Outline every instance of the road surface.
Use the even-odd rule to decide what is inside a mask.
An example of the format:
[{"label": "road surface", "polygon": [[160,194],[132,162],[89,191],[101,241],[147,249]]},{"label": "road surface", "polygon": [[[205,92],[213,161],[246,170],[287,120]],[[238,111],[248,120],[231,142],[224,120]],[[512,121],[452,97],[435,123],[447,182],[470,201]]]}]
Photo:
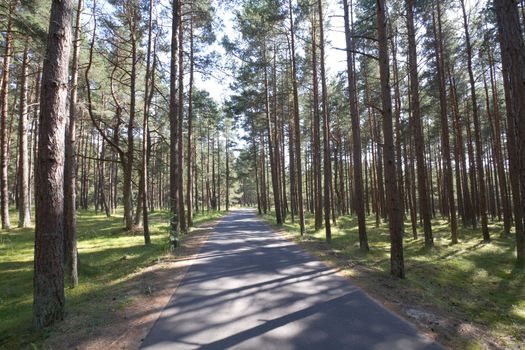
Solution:
[{"label": "road surface", "polygon": [[387,350],[436,349],[442,348],[423,336],[411,325],[380,305],[351,283],[294,244],[282,238],[256,217],[252,211],[236,210],[223,218],[202,248],[201,252],[142,344],[142,349],[205,349],[290,350],[383,349]]}]

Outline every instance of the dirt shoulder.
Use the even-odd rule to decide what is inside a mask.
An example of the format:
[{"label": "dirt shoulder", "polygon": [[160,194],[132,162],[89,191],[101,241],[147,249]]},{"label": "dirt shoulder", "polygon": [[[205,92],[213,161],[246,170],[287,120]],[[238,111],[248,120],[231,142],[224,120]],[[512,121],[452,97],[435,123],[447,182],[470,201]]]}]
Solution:
[{"label": "dirt shoulder", "polygon": [[76,349],[80,350],[119,349],[138,349],[142,341],[158,318],[161,312],[167,304],[188,270],[198,256],[199,252],[220,219],[208,222],[197,228],[184,238],[181,245],[174,255],[166,255],[151,263],[152,265],[138,271],[122,284],[118,286],[112,295],[106,295],[101,299],[101,303],[107,304],[105,312],[96,320],[86,318],[81,315],[68,315],[65,321],[55,328],[43,345],[43,349]]}]

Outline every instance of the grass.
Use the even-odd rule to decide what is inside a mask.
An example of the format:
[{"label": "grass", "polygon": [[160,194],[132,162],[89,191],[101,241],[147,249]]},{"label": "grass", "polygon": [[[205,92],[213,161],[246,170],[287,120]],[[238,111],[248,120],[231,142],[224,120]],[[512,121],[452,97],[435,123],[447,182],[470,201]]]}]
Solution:
[{"label": "grass", "polygon": [[[482,235],[480,230],[461,228],[459,232],[460,242],[455,245],[451,244],[448,223],[444,220],[434,220],[433,225],[435,248],[425,250],[423,237],[416,239],[411,238],[411,226],[407,224],[405,228],[404,251],[407,277],[405,281],[392,280],[389,288],[395,288],[389,293],[402,300],[404,295],[394,295],[401,290],[408,291],[418,299],[434,306],[438,310],[456,320],[458,324],[465,322],[472,322],[489,330],[489,336],[508,348],[516,348],[525,341],[525,271],[515,267],[515,238],[499,238],[502,227],[497,221],[490,226],[492,242],[487,244],[482,242]],[[383,278],[389,274],[389,244],[388,225],[384,223],[375,228],[375,218],[370,217],[367,221],[367,230],[371,252],[365,253],[359,249],[357,222],[355,217],[339,217],[337,225],[332,229],[332,241],[329,248],[341,256],[347,273],[359,279],[367,289],[373,290],[378,279],[370,278],[372,274],[380,274]],[[312,216],[306,216],[307,235],[300,240],[298,236],[298,224],[284,223],[283,229],[308,246],[308,241],[316,243],[316,245],[309,244],[315,250],[324,240],[324,229],[314,233]],[[462,347],[478,348],[482,343],[475,339],[462,339],[458,333],[452,343]],[[263,217],[269,222],[274,221],[270,213]],[[366,269],[352,269],[355,264],[366,267]]]},{"label": "grass", "polygon": [[[129,304],[129,299],[119,296],[119,288],[137,271],[156,262],[162,256],[169,253],[168,235],[169,231],[169,214],[161,210],[150,214],[151,245],[145,246],[142,232],[127,232],[122,230],[123,225],[122,216],[118,214],[109,218],[102,214],[97,214],[92,211],[80,212],[78,216],[79,285],[75,289],[66,288],[66,315],[82,314],[91,325],[104,322],[106,313],[121,310]],[[34,247],[34,228],[21,229],[0,230],[0,349],[16,349],[40,344],[53,329],[47,329],[37,332],[31,329],[33,261]],[[194,219],[195,225],[219,218],[224,212],[214,212],[207,214],[197,214]],[[12,212],[13,228],[17,225],[16,213]]]}]

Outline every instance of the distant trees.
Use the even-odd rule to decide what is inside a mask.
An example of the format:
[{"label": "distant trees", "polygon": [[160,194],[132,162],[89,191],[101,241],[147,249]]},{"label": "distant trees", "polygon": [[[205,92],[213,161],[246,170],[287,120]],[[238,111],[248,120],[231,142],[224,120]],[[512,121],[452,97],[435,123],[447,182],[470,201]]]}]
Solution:
[{"label": "distant trees", "polygon": [[[458,222],[476,227],[479,220],[483,239],[488,244],[490,220],[503,219],[502,237],[508,236],[513,216],[517,232],[521,232],[519,197],[510,206],[508,181],[514,181],[513,189],[520,185],[512,175],[512,162],[501,161],[512,157],[512,125],[502,119],[504,110],[499,91],[505,86],[507,114],[512,115],[510,83],[505,83],[505,56],[502,61],[503,75],[495,71],[494,47],[489,44],[495,37],[496,24],[492,18],[489,3],[467,6],[465,2],[411,1],[377,1],[363,0],[343,1],[347,81],[343,84],[326,73],[324,48],[327,23],[323,14],[329,7],[327,2],[317,1],[313,3],[268,0],[259,3],[241,2],[241,10],[236,18],[242,36],[236,40],[225,40],[224,46],[236,58],[234,95],[230,102],[236,106],[236,116],[250,131],[249,145],[253,159],[252,169],[259,212],[266,213],[273,202],[277,223],[290,219],[294,221],[300,207],[298,189],[303,185],[305,217],[312,213],[314,230],[324,228],[328,242],[339,215],[356,214],[360,246],[365,251],[369,249],[366,231],[366,216],[374,213],[376,225],[387,221],[392,233],[392,273],[402,277],[402,246],[405,218],[409,218],[413,239],[418,239],[419,229],[424,233],[424,244],[428,249],[434,246],[433,220],[439,217],[449,221],[451,244],[461,241]],[[261,113],[271,109],[263,103],[275,101],[277,96],[277,114],[262,119]],[[287,27],[288,34],[266,28]],[[304,177],[300,179],[296,176],[299,166]],[[289,49],[288,55],[283,55],[283,46]],[[272,186],[267,186],[271,170]],[[342,90],[347,99],[339,99]],[[298,45],[294,39],[303,38]],[[294,79],[294,71],[301,73]]]}]

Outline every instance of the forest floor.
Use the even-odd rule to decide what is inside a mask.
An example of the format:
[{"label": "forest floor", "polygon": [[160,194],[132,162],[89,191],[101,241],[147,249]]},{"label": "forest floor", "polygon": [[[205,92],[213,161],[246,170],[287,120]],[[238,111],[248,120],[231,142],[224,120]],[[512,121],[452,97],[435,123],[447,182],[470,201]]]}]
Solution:
[{"label": "forest floor", "polygon": [[[501,227],[497,222],[491,225],[492,243],[483,243],[480,230],[461,228],[459,244],[451,245],[448,224],[443,220],[434,220],[433,225],[435,248],[425,250],[423,237],[412,239],[411,226],[407,223],[404,244],[406,279],[400,280],[389,276],[389,236],[387,224],[383,223],[376,227],[374,218],[369,218],[367,223],[370,252],[360,252],[356,219],[352,217],[339,217],[337,226],[333,228],[331,245],[325,244],[324,229],[314,233],[312,216],[306,216],[307,234],[300,238],[298,224],[287,223],[280,227],[272,225],[278,231],[330,265],[341,269],[342,273],[387,307],[415,323],[422,330],[448,348],[455,349],[525,349],[525,271],[515,268],[515,238],[500,238]],[[276,221],[270,212],[262,217],[270,224]]]},{"label": "forest floor", "polygon": [[[118,215],[108,218],[104,215],[81,211],[78,215],[79,283],[75,289],[66,288],[66,319],[55,326],[36,332],[31,327],[34,228],[4,230],[0,232],[0,349],[121,349],[136,348],[166,303],[191,263],[191,257],[197,253],[214,224],[225,212],[196,215],[194,222],[198,229],[192,229],[189,235],[184,238],[174,254],[170,253],[168,236],[169,232],[169,213],[157,212],[151,214],[150,225],[152,244],[144,246],[142,231],[128,232],[122,230],[122,217]],[[13,212],[12,223],[16,228],[16,216]]]}]

